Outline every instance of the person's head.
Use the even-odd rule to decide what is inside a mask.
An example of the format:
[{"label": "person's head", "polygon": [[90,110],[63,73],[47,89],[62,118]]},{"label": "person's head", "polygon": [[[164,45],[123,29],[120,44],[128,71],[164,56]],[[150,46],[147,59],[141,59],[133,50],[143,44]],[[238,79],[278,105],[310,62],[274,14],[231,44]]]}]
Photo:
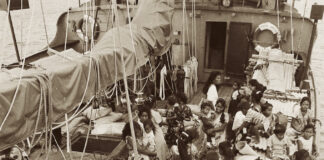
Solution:
[{"label": "person's head", "polygon": [[265,102],[267,103],[261,105],[261,111],[265,117],[269,117],[272,113],[273,105],[269,103]]},{"label": "person's head", "polygon": [[263,93],[266,89],[266,87],[261,84],[255,79],[251,79],[249,82],[249,85],[252,91],[261,91]]},{"label": "person's head", "polygon": [[138,108],[139,112],[138,114],[139,118],[142,123],[148,119],[151,119],[151,112],[149,108],[143,105],[143,106]]},{"label": "person's head", "polygon": [[222,142],[219,145],[219,153],[223,158],[224,156],[224,160],[234,160],[235,155],[233,150],[230,148],[232,147],[230,142],[226,141]]},{"label": "person's head", "polygon": [[201,105],[201,112],[206,115],[210,112],[211,109],[212,111],[213,105],[211,101],[205,101],[207,102],[203,102]]},{"label": "person's head", "polygon": [[234,90],[236,90],[240,89],[241,85],[238,81],[236,81],[232,84],[234,85],[232,86]]},{"label": "person's head", "polygon": [[296,151],[293,156],[294,158],[294,160],[311,160],[311,159],[310,155],[308,151],[304,149],[303,149]]},{"label": "person's head", "polygon": [[311,107],[311,101],[309,97],[303,97],[300,103],[301,110],[302,112],[306,112],[308,110],[306,109],[311,109],[310,105]]},{"label": "person's head", "polygon": [[277,123],[274,130],[274,133],[279,140],[282,140],[284,137],[286,131],[286,127],[284,125]]},{"label": "person's head", "polygon": [[180,93],[177,93],[177,97],[179,104],[187,104],[188,99],[186,95],[182,92],[178,92]]},{"label": "person's head", "polygon": [[239,90],[238,90],[240,95],[246,95],[246,91],[245,91],[244,87],[240,87]]},{"label": "person's head", "polygon": [[168,97],[167,100],[169,106],[174,106],[176,104],[177,100],[175,96],[173,95],[172,95]]},{"label": "person's head", "polygon": [[178,132],[182,131],[183,128],[182,127],[181,123],[177,121],[174,121],[174,122],[171,127],[172,127],[172,130],[176,133],[180,133]]},{"label": "person's head", "polygon": [[207,94],[209,88],[211,84],[213,84],[217,85],[221,84],[222,78],[221,79],[221,74],[218,72],[212,72],[209,77],[206,83],[205,84],[204,88],[203,89],[203,93],[206,94]]},{"label": "person's head", "polygon": [[240,102],[237,107],[241,110],[244,115],[246,115],[249,109],[250,109],[250,104],[246,101],[242,101],[244,102]]},{"label": "person's head", "polygon": [[147,120],[143,122],[144,129],[146,133],[150,133],[152,130],[154,133],[155,129],[154,125],[151,119],[147,119]]},{"label": "person's head", "polygon": [[156,97],[155,99],[154,95],[149,95],[145,100],[144,105],[149,107],[150,108],[155,108]]},{"label": "person's head", "polygon": [[256,89],[259,84],[259,83],[256,79],[252,79],[250,80],[249,81],[249,85],[252,91],[256,90]]},{"label": "person's head", "polygon": [[216,113],[219,113],[217,114],[222,113],[225,111],[226,106],[226,102],[223,98],[219,98],[216,102],[215,105]]},{"label": "person's head", "polygon": [[258,104],[260,104],[261,99],[263,96],[263,92],[261,91],[255,90],[253,91],[251,97],[252,95],[252,102]]},{"label": "person's head", "polygon": [[303,130],[303,136],[305,139],[309,139],[310,138],[314,135],[315,131],[315,127],[313,125],[309,124],[305,126]]},{"label": "person's head", "polygon": [[[142,138],[143,136],[142,130],[139,124],[135,121],[133,121],[134,130],[136,138]],[[122,131],[122,136],[125,141],[127,136],[131,136],[131,134],[130,123],[128,123],[130,122],[126,123]]]}]

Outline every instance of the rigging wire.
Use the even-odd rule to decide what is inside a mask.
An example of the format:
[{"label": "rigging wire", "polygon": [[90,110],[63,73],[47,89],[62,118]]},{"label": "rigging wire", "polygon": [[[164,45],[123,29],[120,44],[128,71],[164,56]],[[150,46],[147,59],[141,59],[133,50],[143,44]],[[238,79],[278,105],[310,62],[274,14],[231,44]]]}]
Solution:
[{"label": "rigging wire", "polygon": [[70,12],[69,5],[69,0],[67,0],[67,4],[68,8],[66,22],[65,38],[64,45],[64,52],[66,50],[67,44],[68,35],[69,21]]},{"label": "rigging wire", "polygon": [[[148,74],[146,77],[142,78],[138,78],[135,80],[140,81],[145,80],[151,77],[154,73],[154,71],[155,73],[158,67],[159,67],[161,63],[158,63],[157,67],[155,67],[155,69],[149,73]],[[128,78],[129,80],[133,80],[134,79]]]},{"label": "rigging wire", "polygon": [[[291,2],[290,11],[290,21],[291,33],[290,31],[291,35],[291,52],[293,55],[294,57],[294,35],[293,20],[293,14],[292,16],[293,12],[293,1]],[[292,66],[294,69],[295,65],[295,61],[293,57],[293,62]],[[290,87],[292,88],[294,85],[292,82]],[[292,72],[292,76],[294,76],[294,72]],[[303,21],[302,26],[304,22],[304,18],[303,16]],[[296,61],[297,59],[298,55],[297,57],[296,55]]]},{"label": "rigging wire", "polygon": [[[291,50],[293,54],[294,52],[294,33],[293,22],[293,18],[292,11],[293,13],[292,5],[291,3],[290,10],[290,23],[291,33],[290,31],[291,35]],[[292,2],[293,4],[293,1]]]},{"label": "rigging wire", "polygon": [[183,61],[183,64],[185,64],[185,25],[184,27],[185,21],[185,7],[186,3],[185,5],[185,0],[183,0],[182,7],[182,25],[183,23],[182,28],[182,34],[181,32],[182,36],[182,49],[183,59],[182,57]]},{"label": "rigging wire", "polygon": [[66,160],[66,158],[63,152],[56,139],[53,133],[52,132],[52,136],[54,140],[56,145],[60,152],[64,160]]},{"label": "rigging wire", "polygon": [[[276,0],[276,4],[277,16],[277,22],[278,30],[280,33],[280,17],[279,4],[279,0]],[[278,37],[277,39],[279,46],[279,50],[280,48],[280,40]]]},{"label": "rigging wire", "polygon": [[[91,127],[91,121],[92,123],[91,118],[89,122],[88,130],[85,143],[84,146],[81,158],[81,160],[83,159],[85,151],[87,146],[90,133]],[[100,74],[99,76],[100,71],[99,70],[98,62],[96,62],[96,66],[98,67],[94,68],[97,70],[97,81],[96,86],[97,86],[96,90],[94,91],[98,92],[98,90],[97,89],[100,88],[100,80],[99,78]],[[90,55],[91,57],[92,53],[94,45],[94,30],[95,29],[91,28],[91,37],[92,41],[91,39],[90,50]],[[94,14],[94,8],[95,8],[93,3],[91,0],[90,5],[90,7],[92,7],[93,16]],[[95,107],[94,105],[92,108],[91,106],[90,117],[92,117],[92,115],[93,107]],[[95,27],[95,23],[94,26],[92,27]],[[95,114],[96,115],[97,111]],[[95,94],[97,94],[96,92]]]},{"label": "rigging wire", "polygon": [[[84,156],[85,151],[88,143],[88,139],[90,134],[91,126],[91,121],[92,123],[91,119],[90,119],[88,127],[87,136],[86,134],[86,139],[82,154],[80,160],[82,160]],[[92,117],[92,113],[93,109],[91,106],[90,117]]]},{"label": "rigging wire", "polygon": [[22,54],[23,48],[23,15],[24,17],[23,10],[23,0],[20,1],[21,5],[21,9],[20,7],[21,16],[20,14],[21,18],[20,19],[20,40],[21,38],[20,42],[21,40],[20,45],[21,43],[20,50],[20,54]]},{"label": "rigging wire", "polygon": [[[72,115],[68,120],[69,121],[73,120],[75,118],[90,106],[92,101],[94,100],[94,96],[92,96],[85,106],[80,110],[79,111],[74,114],[76,115]],[[58,124],[57,126],[53,127],[53,130],[56,129],[60,128],[65,125],[66,121],[62,121],[64,122],[54,123],[52,124]],[[40,134],[43,132],[38,132],[35,134]]]},{"label": "rigging wire", "polygon": [[[127,81],[126,76],[125,64],[124,59],[124,53],[122,49],[121,51],[121,57],[122,65],[123,75],[125,91],[126,94],[127,106],[128,113],[130,126],[132,138],[133,150],[136,157],[138,156],[138,154],[136,140],[134,129],[132,114],[130,105],[130,101],[129,97]],[[118,35],[119,45],[121,45],[122,44],[120,40],[119,20],[119,17],[117,13],[117,9],[116,0],[114,0],[113,3],[113,9],[116,15],[117,21],[117,31]],[[141,6],[143,6],[142,4]],[[120,47],[122,46],[118,46]]]},{"label": "rigging wire", "polygon": [[126,0],[127,12],[128,19],[129,23],[128,25],[129,25],[130,34],[131,36],[132,46],[134,50],[135,56],[135,62],[134,77],[134,90],[136,91],[137,86],[136,82],[137,74],[137,65],[138,63],[137,54],[134,42],[132,27],[131,19],[130,15],[129,0]]},{"label": "rigging wire", "polygon": [[[185,27],[185,33],[183,34],[185,34],[188,45],[189,46],[190,37],[189,34],[189,26],[188,22],[187,13],[186,5],[184,5],[184,10],[185,16],[184,14],[185,18],[184,16],[185,23],[183,24]],[[191,50],[192,49],[188,49],[188,53],[190,58],[192,57]],[[185,42],[184,43],[185,45]]]},{"label": "rigging wire", "polygon": [[42,18],[45,32],[46,39],[47,45],[48,48],[49,46],[49,41],[47,29],[46,24],[44,12],[42,0],[38,0],[40,1],[41,10],[42,14]]},{"label": "rigging wire", "polygon": [[196,23],[196,5],[195,0],[193,0],[194,2],[194,38],[195,36],[194,41],[194,47],[195,45],[194,49],[195,57],[197,57],[197,39],[196,41],[197,34],[197,30],[196,26],[197,28]]},{"label": "rigging wire", "polygon": [[[75,111],[72,115],[71,117],[75,117],[79,110],[85,98],[88,88],[90,80],[92,67],[92,54],[89,54],[89,66],[87,79],[85,89],[83,93],[82,97],[78,106]],[[61,123],[55,123],[53,124],[57,124],[61,125]],[[87,11],[88,7],[87,7],[86,8],[86,13],[87,15]],[[86,7],[87,5],[87,4],[86,2]],[[87,19],[86,22],[87,24]],[[70,118],[69,121],[71,120]],[[87,29],[85,30],[87,31]],[[87,32],[85,33],[87,34]],[[86,26],[87,28],[87,25]]]},{"label": "rigging wire", "polygon": [[[21,84],[22,76],[24,71],[25,63],[25,54],[21,55],[23,56],[22,66],[19,74],[19,79],[17,84],[17,88],[16,89],[12,100],[7,113],[0,126],[0,131],[1,131],[5,123],[9,116],[9,115],[11,112],[15,101]],[[31,19],[30,21],[27,39],[27,46],[28,46],[30,39],[31,35],[30,36],[32,23],[34,16],[35,8],[33,8],[32,11]],[[8,15],[9,17],[9,12],[11,1],[12,0],[7,1],[9,2],[8,5],[9,3],[7,10],[8,8],[7,12],[8,10]],[[28,50],[31,48],[27,47],[27,49],[25,50],[29,49]],[[9,18],[8,16],[7,18]]]},{"label": "rigging wire", "polygon": [[[115,68],[114,69],[115,73],[114,86],[114,90],[116,94],[116,99],[118,99],[118,93],[117,86],[118,88],[117,77],[117,61],[116,50],[117,52],[116,45],[116,40],[114,29],[111,30],[112,31],[113,37],[113,45],[114,49],[113,52],[114,60],[114,64]],[[114,12],[113,2],[111,0],[111,4],[110,6],[111,10],[112,22],[112,27],[114,28],[115,26],[115,21],[114,21],[116,16]],[[108,7],[109,9],[109,6]]]}]

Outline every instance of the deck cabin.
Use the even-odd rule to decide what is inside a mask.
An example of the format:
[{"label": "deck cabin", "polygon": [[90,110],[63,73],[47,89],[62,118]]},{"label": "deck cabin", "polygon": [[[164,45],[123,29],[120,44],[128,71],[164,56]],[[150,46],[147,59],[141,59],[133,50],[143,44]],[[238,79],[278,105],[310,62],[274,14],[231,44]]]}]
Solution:
[{"label": "deck cabin", "polygon": [[[189,55],[189,50],[194,51],[199,63],[199,80],[203,82],[207,80],[209,73],[213,71],[219,71],[230,77],[240,77],[244,76],[244,69],[248,64],[248,60],[253,53],[257,53],[255,44],[259,44],[265,48],[272,45],[278,43],[277,35],[275,35],[269,30],[265,30],[261,32],[256,31],[259,25],[269,22],[278,28],[282,39],[279,41],[280,47],[284,52],[297,54],[300,60],[306,61],[312,46],[311,40],[316,35],[312,34],[314,24],[310,19],[305,18],[298,14],[296,10],[292,8],[292,14],[290,14],[290,6],[287,4],[282,4],[282,7],[269,9],[266,5],[259,8],[254,6],[235,3],[228,7],[225,7],[219,4],[208,1],[198,1],[194,4],[188,1],[185,6],[181,2],[175,3],[175,13],[173,17],[173,22],[181,21],[185,23],[173,23],[174,41],[179,42],[173,45],[174,57],[183,54]],[[179,46],[185,45],[186,51],[178,50],[174,48],[184,48]],[[192,26],[196,26],[194,34],[192,31]],[[194,6],[195,12],[191,11]],[[183,11],[188,14],[183,15]],[[187,10],[183,10],[184,6]],[[193,21],[196,25],[192,25]]]}]

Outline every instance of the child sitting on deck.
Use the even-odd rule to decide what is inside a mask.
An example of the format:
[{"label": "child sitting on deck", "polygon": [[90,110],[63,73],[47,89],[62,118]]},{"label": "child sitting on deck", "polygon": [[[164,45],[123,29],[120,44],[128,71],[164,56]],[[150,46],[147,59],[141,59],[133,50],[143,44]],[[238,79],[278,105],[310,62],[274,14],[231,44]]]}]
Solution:
[{"label": "child sitting on deck", "polygon": [[239,129],[242,125],[244,121],[245,117],[247,113],[250,108],[250,104],[248,102],[244,101],[243,101],[239,103],[237,107],[241,110],[239,111],[235,114],[233,125],[232,128],[233,131],[238,131]]},{"label": "child sitting on deck", "polygon": [[[150,157],[154,157],[157,155],[156,152],[152,152],[146,149],[146,148],[143,144],[143,133],[140,125],[135,121],[133,121],[134,129],[136,140],[137,149],[140,157],[141,158],[144,160],[150,160]],[[126,124],[123,129],[122,134],[124,140],[126,144],[129,151],[129,158],[132,158],[134,155],[132,139],[131,134],[131,130],[130,123],[126,123]]]},{"label": "child sitting on deck", "polygon": [[166,117],[166,121],[168,126],[172,125],[177,119],[177,113],[179,109],[179,107],[175,106],[177,101],[175,97],[173,96],[169,96],[167,102],[168,100],[167,108]]},{"label": "child sitting on deck", "polygon": [[[143,135],[143,143],[144,149],[145,147],[148,151],[152,152],[156,152],[157,151],[156,149],[155,138],[154,131],[155,133],[155,128],[153,123],[151,119],[147,119],[147,120],[143,122],[143,124],[145,132]],[[156,156],[150,156],[150,159],[156,159]]]},{"label": "child sitting on deck", "polygon": [[285,136],[286,127],[280,124],[276,124],[275,128],[274,133],[268,140],[267,149],[267,156],[272,159],[275,160],[289,160],[289,156],[288,158],[289,152],[289,146],[291,146],[292,145],[290,140],[286,137]]},{"label": "child sitting on deck", "polygon": [[[207,135],[207,146],[211,147],[211,146],[212,139],[210,138],[214,135],[211,135],[207,134],[207,130],[214,127],[214,126],[211,121],[212,121],[211,118],[211,110],[213,107],[213,105],[211,101],[206,101],[208,102],[203,102],[201,105],[201,112],[202,114],[200,118],[203,124],[203,130]],[[215,118],[215,115],[214,116]]]},{"label": "child sitting on deck", "polygon": [[226,137],[225,130],[229,121],[229,118],[228,113],[225,113],[226,103],[224,99],[220,98],[216,101],[215,108],[216,108],[215,113],[215,117],[213,121],[213,123],[214,127],[212,128],[207,129],[206,132],[207,135],[212,135],[214,139],[215,137],[215,141],[213,144],[212,143],[213,147],[218,147],[218,144],[223,141],[224,141]]},{"label": "child sitting on deck", "polygon": [[153,123],[152,120],[148,119],[146,121],[145,120],[143,124],[145,132],[145,133],[143,137],[143,145],[150,151],[154,152],[156,151],[155,144],[155,140],[154,142],[155,137],[154,134],[155,128]]},{"label": "child sitting on deck", "polygon": [[261,109],[262,113],[265,117],[263,124],[263,130],[260,132],[262,132],[261,136],[267,138],[271,135],[273,134],[273,132],[276,122],[276,116],[272,114],[273,105],[267,102],[265,104],[261,105]]},{"label": "child sitting on deck", "polygon": [[303,135],[298,138],[297,142],[298,150],[300,150],[305,149],[310,155],[312,159],[315,159],[318,155],[317,151],[316,150],[316,146],[317,145],[313,144],[313,136],[315,132],[315,129],[313,125],[306,125],[303,131]]}]

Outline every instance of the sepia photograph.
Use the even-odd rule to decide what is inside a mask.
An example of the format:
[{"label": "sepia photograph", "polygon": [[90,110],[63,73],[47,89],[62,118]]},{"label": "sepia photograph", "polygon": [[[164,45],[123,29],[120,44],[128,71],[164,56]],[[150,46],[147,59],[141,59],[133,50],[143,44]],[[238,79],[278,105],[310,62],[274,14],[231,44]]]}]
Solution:
[{"label": "sepia photograph", "polygon": [[0,160],[324,160],[324,64],[324,0],[0,0]]}]

